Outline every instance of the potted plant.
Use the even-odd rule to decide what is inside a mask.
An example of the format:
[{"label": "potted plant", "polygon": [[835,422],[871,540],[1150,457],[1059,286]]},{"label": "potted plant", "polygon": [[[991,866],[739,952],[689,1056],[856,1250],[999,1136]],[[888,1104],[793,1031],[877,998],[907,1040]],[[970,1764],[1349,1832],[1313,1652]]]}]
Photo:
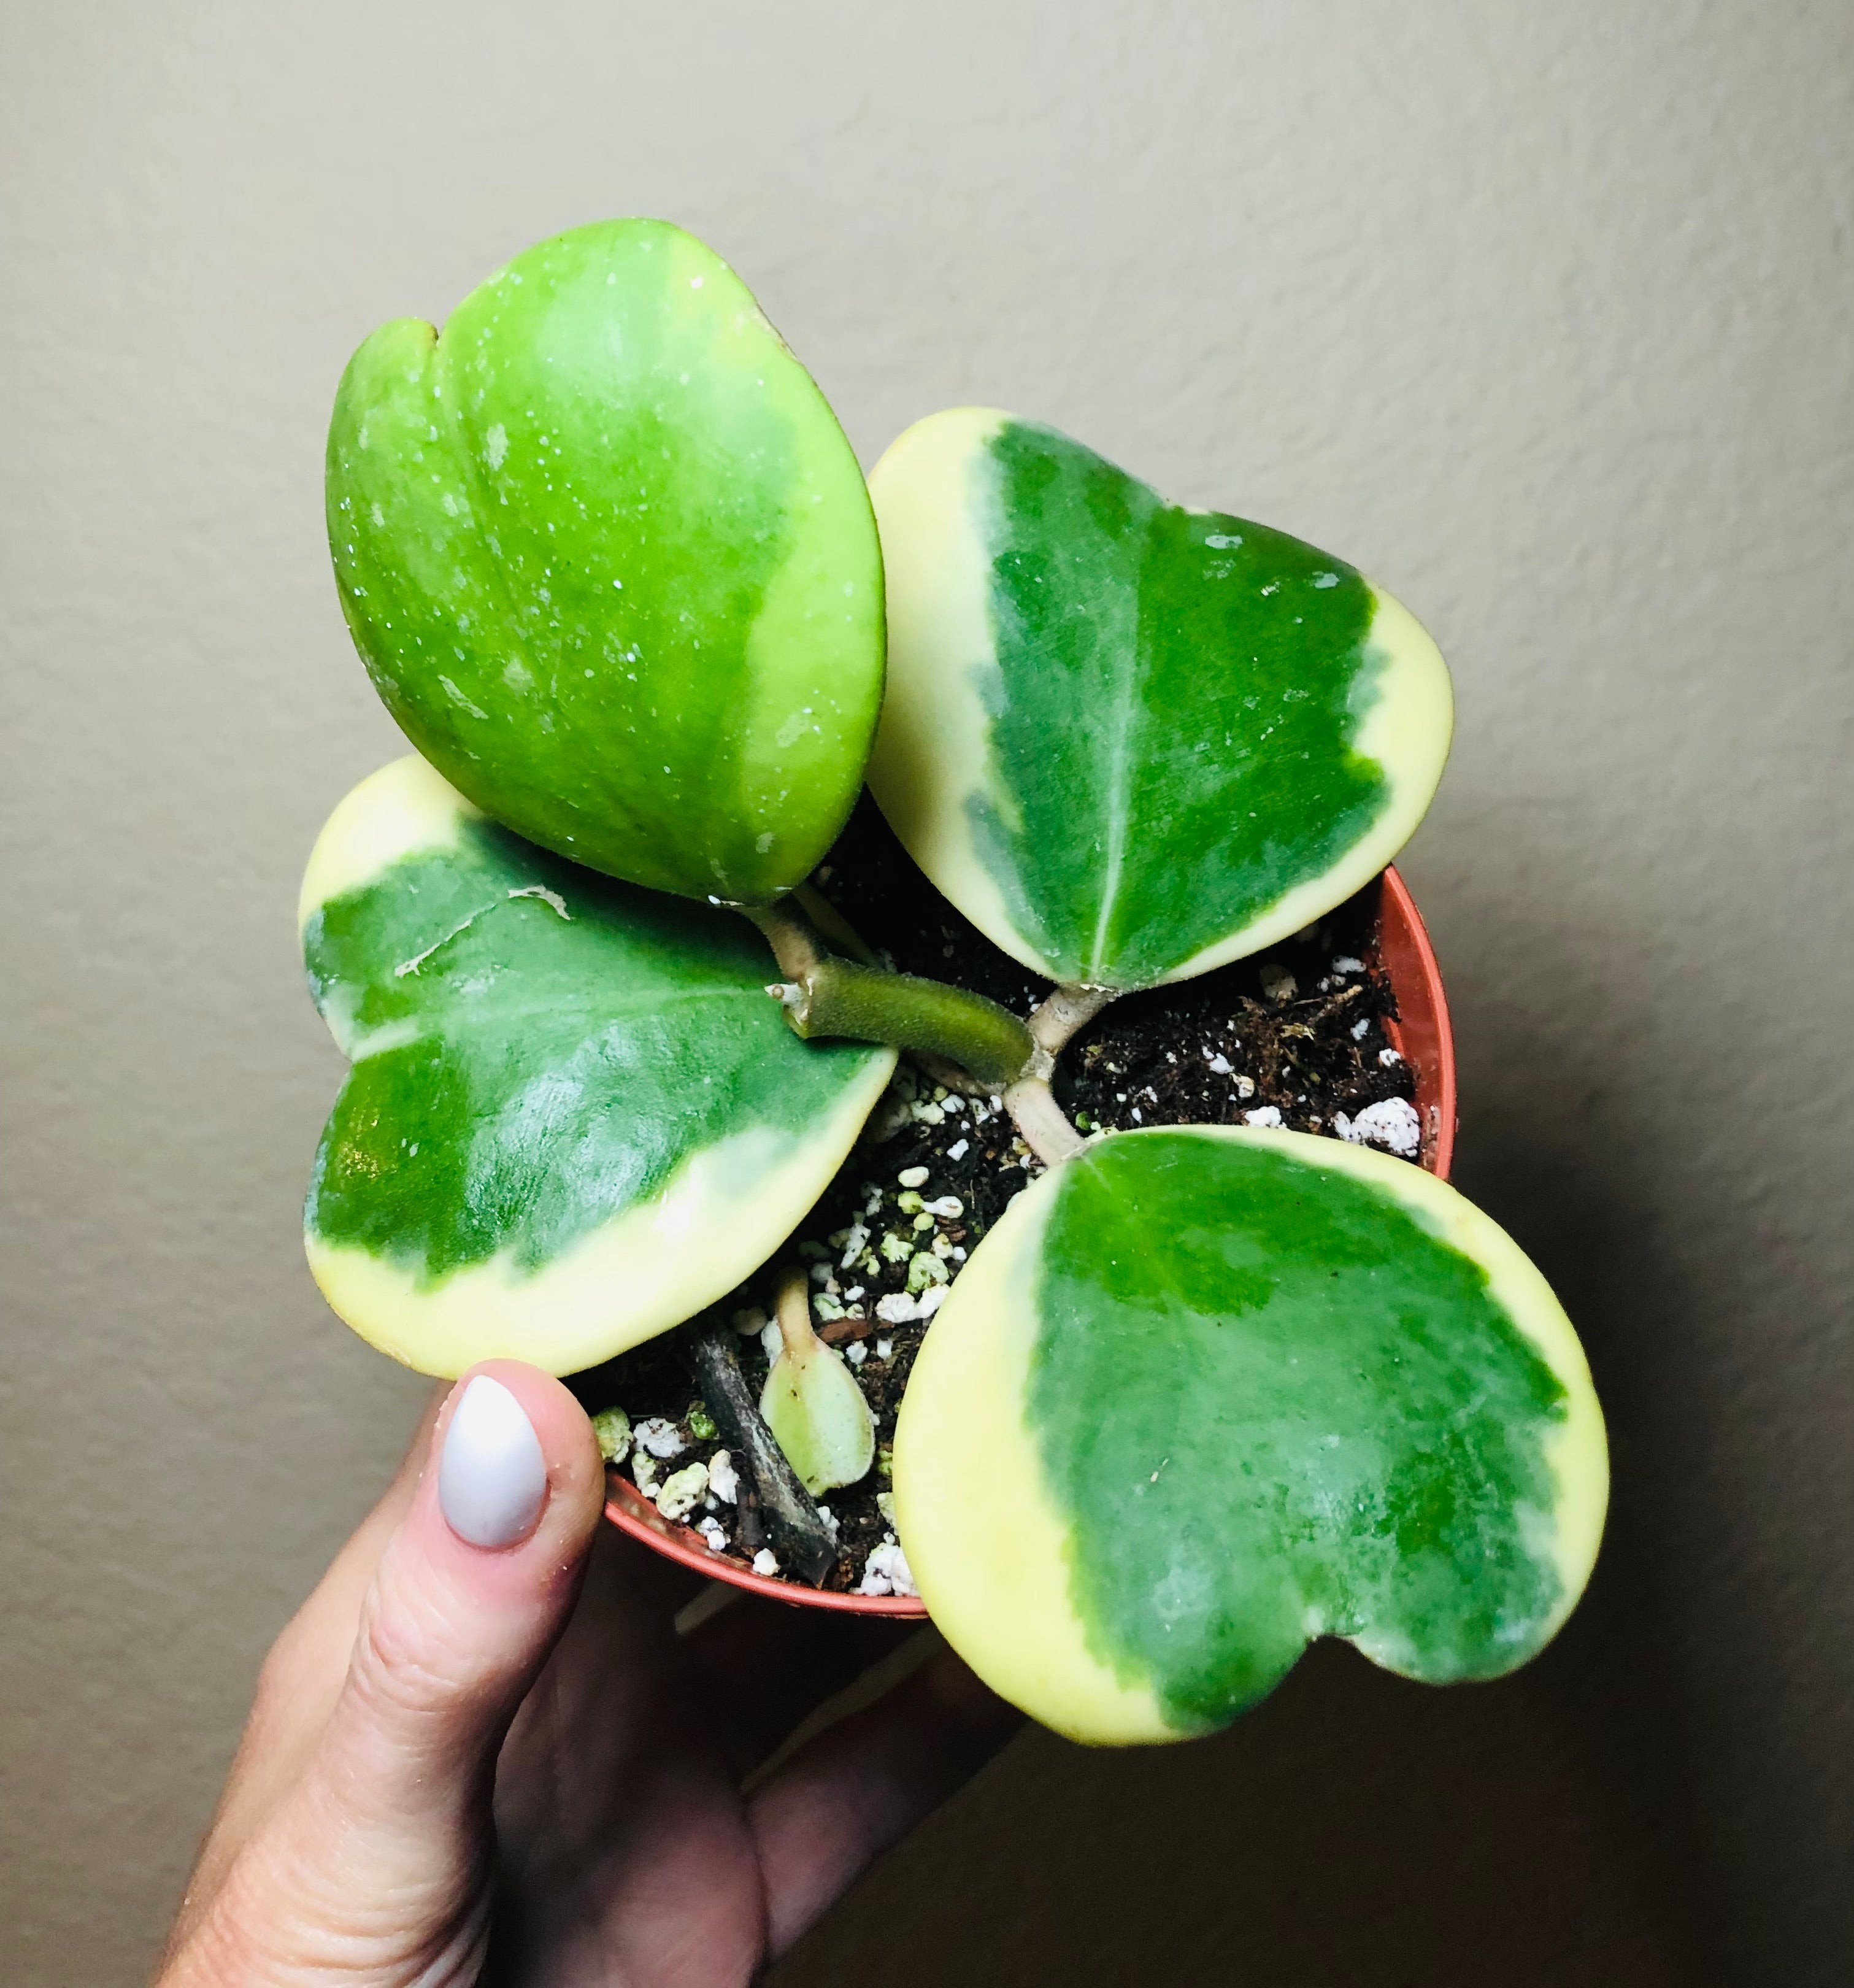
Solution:
[{"label": "potted plant", "polygon": [[[674,227],[630,221],[575,230],[518,256],[447,323],[393,323],[363,343],[341,383],[328,448],[329,527],[344,609],[363,661],[417,752],[363,782],[334,813],[309,861],[301,908],[311,987],[352,1067],[316,1155],[305,1219],[311,1267],[336,1311],[383,1351],[439,1375],[505,1354],[576,1378],[611,1463],[617,1521],[731,1579],[830,1606],[930,1614],[982,1676],[1047,1724],[1093,1741],[1166,1739],[1220,1725],[1273,1685],[1313,1635],[1337,1635],[1413,1677],[1487,1677],[1534,1654],[1574,1606],[1595,1557],[1607,1489],[1602,1424],[1576,1337],[1542,1280],[1501,1232],[1446,1185],[1446,1019],[1413,909],[1387,867],[1434,795],[1451,725],[1447,671],[1414,618],[1344,563],[1253,522],[1177,507],[1066,436],[988,410],[956,409],[916,424],[864,480],[826,402],[724,263]],[[1386,958],[1423,1044],[1427,1095],[1400,1050]]]}]

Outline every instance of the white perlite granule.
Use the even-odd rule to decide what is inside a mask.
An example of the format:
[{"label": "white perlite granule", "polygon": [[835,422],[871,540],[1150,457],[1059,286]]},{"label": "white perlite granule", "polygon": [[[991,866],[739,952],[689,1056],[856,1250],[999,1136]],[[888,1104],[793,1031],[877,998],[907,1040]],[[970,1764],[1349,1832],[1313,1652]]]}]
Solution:
[{"label": "white perlite granule", "polygon": [[633,1434],[637,1446],[659,1460],[670,1460],[682,1452],[686,1445],[675,1425],[663,1417],[650,1417],[636,1424]]},{"label": "white perlite granule", "polygon": [[621,1407],[613,1406],[593,1416],[592,1424],[604,1462],[613,1464],[622,1462],[631,1449],[633,1437],[630,1418]]},{"label": "white perlite granule", "polygon": [[1336,1114],[1332,1123],[1339,1136],[1351,1143],[1376,1146],[1409,1160],[1417,1158],[1420,1145],[1420,1123],[1416,1108],[1406,1099],[1392,1098],[1371,1104],[1349,1119],[1343,1113]]},{"label": "white perlite granule", "polygon": [[1273,1002],[1284,1002],[1293,999],[1298,991],[1298,983],[1294,975],[1278,962],[1268,961],[1259,969],[1260,983],[1265,996]]},{"label": "white perlite granule", "polygon": [[[884,1324],[893,1325],[923,1321],[932,1317],[947,1297],[949,1286],[944,1283],[930,1283],[917,1298],[904,1292],[886,1294],[876,1302],[875,1316]],[[963,1252],[956,1246],[951,1253],[956,1260],[963,1260]]]},{"label": "white perlite granule", "polygon": [[655,1494],[658,1510],[666,1519],[678,1520],[686,1517],[704,1498],[710,1486],[707,1467],[698,1461],[673,1474],[664,1482]]},{"label": "white perlite granule", "polygon": [[1278,1108],[1272,1106],[1264,1106],[1243,1114],[1245,1121],[1249,1125],[1259,1128],[1280,1128],[1283,1121]]},{"label": "white perlite granule", "polygon": [[918,1593],[901,1547],[891,1534],[870,1553],[857,1592],[869,1596],[899,1595],[913,1597]]}]

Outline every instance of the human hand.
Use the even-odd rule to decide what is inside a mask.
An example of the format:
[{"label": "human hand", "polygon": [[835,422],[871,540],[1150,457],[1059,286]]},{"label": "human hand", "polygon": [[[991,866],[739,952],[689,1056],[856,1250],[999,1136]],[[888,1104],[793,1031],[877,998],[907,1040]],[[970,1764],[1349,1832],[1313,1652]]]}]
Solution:
[{"label": "human hand", "polygon": [[276,1644],[263,1668],[251,1718],[156,1980],[165,1988],[461,1988],[479,1980],[504,1988],[695,1988],[745,1982],[790,1946],[871,1861],[962,1783],[1015,1729],[1017,1717],[944,1649],[871,1705],[822,1731],[757,1781],[754,1772],[809,1714],[907,1637],[903,1625],[848,1621],[744,1597],[681,1636],[673,1619],[702,1581],[601,1525],[605,1473],[586,1416],[561,1384],[518,1362],[491,1361],[429,1411],[394,1483]]}]

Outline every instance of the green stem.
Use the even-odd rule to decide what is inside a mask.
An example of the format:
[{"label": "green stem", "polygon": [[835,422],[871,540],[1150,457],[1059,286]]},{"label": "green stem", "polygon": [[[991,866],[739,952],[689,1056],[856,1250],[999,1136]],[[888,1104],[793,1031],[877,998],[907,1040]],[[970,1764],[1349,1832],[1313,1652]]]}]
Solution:
[{"label": "green stem", "polygon": [[879,1043],[947,1059],[981,1084],[1002,1088],[1029,1072],[1038,1046],[1025,1023],[986,997],[931,979],[890,972],[842,957],[828,948],[812,920],[789,897],[768,908],[745,911],[766,937],[787,980],[768,989],[783,1005],[789,1026],[802,1038],[832,1036]]},{"label": "green stem", "polygon": [[1055,1100],[1049,1081],[1062,1048],[1113,997],[1113,989],[1069,985],[1057,986],[1025,1023],[984,996],[931,979],[886,972],[833,952],[806,907],[790,896],[766,908],[741,908],[765,935],[787,979],[767,989],[783,1005],[789,1025],[802,1038],[839,1037],[885,1043],[913,1052],[951,1087],[997,1090],[1026,1145],[1049,1166],[1071,1156],[1086,1144]]}]

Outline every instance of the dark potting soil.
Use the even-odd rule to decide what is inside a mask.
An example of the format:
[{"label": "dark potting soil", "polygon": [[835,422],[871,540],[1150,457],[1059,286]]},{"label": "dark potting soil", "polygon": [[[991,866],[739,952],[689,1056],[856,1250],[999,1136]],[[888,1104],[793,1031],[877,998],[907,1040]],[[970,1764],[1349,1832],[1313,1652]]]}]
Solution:
[{"label": "dark potting soil", "polygon": [[[823,1586],[843,1591],[893,1592],[892,1555],[870,1556],[894,1537],[886,1506],[895,1417],[916,1353],[947,1284],[1012,1198],[1042,1171],[998,1103],[950,1094],[903,1060],[858,1145],[785,1249],[718,1307],[735,1328],[741,1368],[756,1397],[767,1376],[775,1286],[783,1269],[807,1264],[819,1334],[849,1359],[876,1422],[876,1464],[866,1479],[819,1500],[836,1524],[839,1554]],[[1054,1089],[1083,1132],[1164,1124],[1270,1123],[1336,1138],[1369,1107],[1414,1097],[1414,1080],[1382,1028],[1394,1007],[1378,950],[1373,888],[1268,952],[1186,982],[1117,999],[1072,1040],[1059,1060]],[[1049,987],[1000,951],[931,888],[866,794],[813,883],[888,965],[970,987],[1026,1016]],[[694,1463],[711,1464],[721,1445],[701,1400],[685,1331],[670,1333],[568,1382],[589,1412],[620,1406],[656,1452],[641,1468],[656,1486]],[[717,1554],[750,1564],[754,1554],[734,1537],[735,1506],[710,1493],[684,1516]],[[636,1482],[640,1445],[613,1469]]]}]

